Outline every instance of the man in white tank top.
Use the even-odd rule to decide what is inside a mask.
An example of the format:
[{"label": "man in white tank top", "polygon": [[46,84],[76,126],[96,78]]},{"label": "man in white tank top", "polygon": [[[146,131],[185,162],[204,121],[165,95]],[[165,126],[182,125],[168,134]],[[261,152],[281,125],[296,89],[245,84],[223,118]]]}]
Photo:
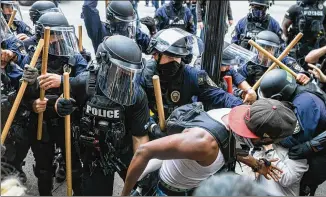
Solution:
[{"label": "man in white tank top", "polygon": [[[124,196],[129,194],[139,178],[144,171],[149,161],[155,158],[163,161],[159,174],[158,195],[188,195],[203,181],[220,170],[225,164],[224,157],[217,141],[211,132],[199,127],[192,127],[185,129],[180,133],[167,136],[141,145],[137,150],[129,166],[122,194]],[[228,129],[230,121],[234,121],[241,126],[234,129],[243,129],[243,127],[248,127],[250,122],[260,126],[246,131],[251,132],[252,136],[247,136],[257,138],[254,143],[260,142],[260,140],[266,140],[273,141],[268,137],[259,137],[254,134],[260,135],[260,127],[267,128],[271,126],[270,122],[264,121],[276,116],[275,111],[280,113],[285,112],[285,115],[279,115],[279,125],[274,123],[273,129],[277,131],[277,135],[272,138],[277,138],[281,135],[291,135],[295,129],[296,121],[294,113],[277,100],[265,99],[256,101],[252,106],[240,106],[233,109],[220,109],[208,111],[208,115],[215,120],[217,124],[221,123]],[[278,180],[278,169],[271,165],[269,161],[263,161],[257,160],[250,156],[241,156],[237,155],[236,159],[255,169],[255,171],[267,177],[271,177],[275,180]],[[250,112],[259,112],[259,116],[255,116],[256,113],[250,115]],[[248,124],[244,122],[246,118],[251,119]],[[264,134],[269,135],[268,131]],[[232,133],[236,135],[234,130]],[[174,122],[178,123],[178,120]]]}]

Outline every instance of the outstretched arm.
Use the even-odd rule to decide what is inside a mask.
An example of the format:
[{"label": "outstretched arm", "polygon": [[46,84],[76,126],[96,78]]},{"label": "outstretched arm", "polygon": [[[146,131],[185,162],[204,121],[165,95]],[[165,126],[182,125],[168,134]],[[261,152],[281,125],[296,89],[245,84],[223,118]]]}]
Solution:
[{"label": "outstretched arm", "polygon": [[213,143],[215,140],[209,133],[202,129],[198,128],[193,130],[184,130],[184,133],[172,135],[155,140],[142,145],[137,149],[129,167],[126,178],[124,187],[122,193],[123,197],[129,195],[132,189],[141,175],[145,169],[150,159],[156,158],[161,160],[178,159],[188,159],[192,160],[201,161],[205,160],[215,154],[218,150],[217,143]]}]

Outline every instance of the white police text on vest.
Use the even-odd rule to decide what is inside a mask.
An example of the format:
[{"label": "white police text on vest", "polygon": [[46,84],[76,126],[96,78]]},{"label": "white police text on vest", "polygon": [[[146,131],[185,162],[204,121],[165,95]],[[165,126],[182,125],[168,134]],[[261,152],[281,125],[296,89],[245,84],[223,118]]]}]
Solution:
[{"label": "white police text on vest", "polygon": [[86,109],[86,113],[91,114],[95,116],[97,116],[107,118],[112,118],[116,119],[120,118],[120,110],[116,109],[109,110],[94,108],[96,107],[92,107],[88,105],[87,105]]}]

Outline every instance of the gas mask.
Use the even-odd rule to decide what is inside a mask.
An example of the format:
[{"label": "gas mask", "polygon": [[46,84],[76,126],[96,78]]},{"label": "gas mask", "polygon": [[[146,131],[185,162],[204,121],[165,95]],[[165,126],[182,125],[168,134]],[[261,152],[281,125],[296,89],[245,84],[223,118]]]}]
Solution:
[{"label": "gas mask", "polygon": [[259,20],[263,20],[266,16],[266,8],[264,7],[253,6],[251,9],[251,12],[254,19]]}]

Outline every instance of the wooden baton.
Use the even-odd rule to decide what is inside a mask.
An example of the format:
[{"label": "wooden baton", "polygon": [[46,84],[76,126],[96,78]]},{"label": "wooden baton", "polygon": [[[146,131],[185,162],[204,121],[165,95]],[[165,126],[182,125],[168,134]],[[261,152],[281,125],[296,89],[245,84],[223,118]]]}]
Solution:
[{"label": "wooden baton", "polygon": [[231,94],[233,94],[233,91],[232,84],[233,86],[232,81],[232,76],[225,76],[222,78],[226,81],[227,85],[227,92]]},{"label": "wooden baton", "polygon": [[[66,115],[68,116],[65,116],[65,141],[66,161],[66,168],[67,192],[67,196],[72,196],[72,172],[71,153],[71,134],[70,115]],[[69,73],[65,72],[63,75],[64,79],[64,98],[66,99],[70,99],[70,90],[69,77]]]},{"label": "wooden baton", "polygon": [[[281,54],[278,58],[279,61],[281,61],[287,56],[290,51],[299,41],[303,36],[302,32],[301,34],[300,32],[291,42]],[[276,67],[277,65],[274,61],[273,63],[263,75],[264,76],[261,76],[259,80],[256,82],[252,88],[255,92],[257,89],[260,85],[262,79],[265,75],[268,72]]]},{"label": "wooden baton", "polygon": [[[14,102],[9,115],[6,122],[1,134],[1,144],[3,145],[7,136],[10,127],[14,119],[14,118],[19,106],[22,99],[25,91],[27,87],[28,83],[27,81],[23,81],[20,87]],[[35,67],[36,63],[43,48],[44,42],[43,38],[42,40],[41,38],[37,46],[36,51],[35,51],[31,61],[30,64],[31,67]]]},{"label": "wooden baton", "polygon": [[12,25],[16,15],[17,11],[18,10],[13,10],[13,11],[10,18],[8,22],[8,26],[11,27],[11,25]]},{"label": "wooden baton", "polygon": [[156,100],[156,104],[159,118],[159,123],[161,131],[164,131],[165,129],[165,120],[164,109],[163,105],[161,89],[160,84],[160,80],[158,75],[154,75],[152,78],[154,87],[154,91]]},{"label": "wooden baton", "polygon": [[78,43],[79,51],[82,52],[83,51],[82,38],[82,25],[79,25],[78,28],[78,32],[79,36],[78,39]]},{"label": "wooden baton", "polygon": [[275,58],[275,57],[260,46],[252,40],[251,39],[248,43],[254,47],[260,52],[261,52],[274,62],[278,65],[284,70],[288,72],[296,78],[297,76],[297,74],[289,68],[279,60]]},{"label": "wooden baton", "polygon": [[[41,74],[44,75],[47,73],[48,55],[49,46],[50,36],[50,27],[45,27],[44,30],[44,47],[42,57],[42,63]],[[38,125],[37,136],[37,140],[41,140],[42,139],[42,135],[43,117],[44,112],[40,112],[38,116]],[[42,100],[43,102],[45,95],[45,90],[42,88],[41,87],[40,94],[40,100]]]}]

